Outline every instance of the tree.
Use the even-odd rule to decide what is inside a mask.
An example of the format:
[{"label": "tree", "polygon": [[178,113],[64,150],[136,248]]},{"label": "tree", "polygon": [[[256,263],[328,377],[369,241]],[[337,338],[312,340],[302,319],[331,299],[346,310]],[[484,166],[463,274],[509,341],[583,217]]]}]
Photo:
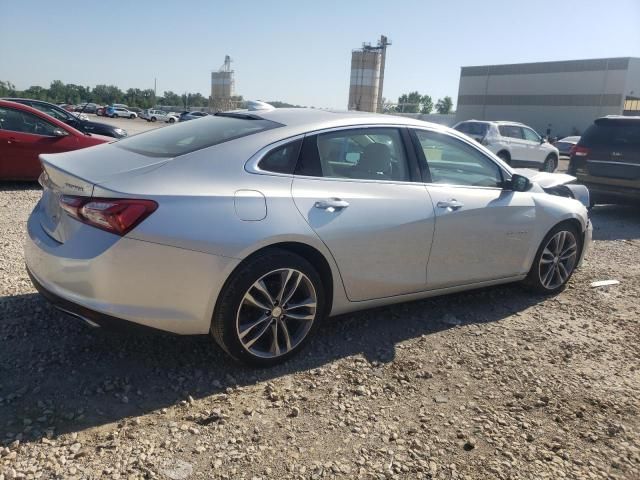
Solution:
[{"label": "tree", "polygon": [[424,95],[421,99],[421,108],[420,113],[424,114],[428,114],[432,112],[433,110],[433,103],[432,98],[428,95]]},{"label": "tree", "polygon": [[164,105],[171,106],[178,106],[182,104],[181,97],[181,96],[171,91],[165,91],[163,96],[160,100],[160,103]]},{"label": "tree", "polygon": [[446,96],[443,98],[438,100],[437,104],[436,105],[436,110],[441,114],[447,114],[451,113],[453,105],[453,104],[452,100],[450,96]]},{"label": "tree", "polygon": [[422,99],[422,96],[419,92],[415,91],[408,94],[404,94],[399,97],[398,102],[398,111],[405,113],[418,113]]},{"label": "tree", "polygon": [[15,87],[11,82],[7,81],[1,81],[0,79],[0,96],[14,96],[16,92]]}]

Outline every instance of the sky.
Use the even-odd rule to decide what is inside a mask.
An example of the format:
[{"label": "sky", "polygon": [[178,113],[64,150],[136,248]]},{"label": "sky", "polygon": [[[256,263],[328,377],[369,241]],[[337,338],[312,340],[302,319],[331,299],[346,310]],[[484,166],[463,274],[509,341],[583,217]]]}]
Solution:
[{"label": "sky", "polygon": [[237,93],[247,99],[276,100],[322,108],[347,109],[351,51],[366,42],[375,43],[382,33],[393,42],[388,50],[383,97],[396,101],[401,94],[416,90],[436,100],[448,94],[456,100],[461,66],[627,56],[640,57],[640,0],[536,0],[531,2],[494,0],[338,0],[270,0],[184,1],[110,0],[90,1],[0,0],[0,80],[11,81],[19,90],[34,85],[47,86],[54,80],[89,86],[112,84],[122,88],[153,88],[156,77],[158,95],[165,91],[210,93],[210,73],[221,67],[225,54],[231,55]]}]

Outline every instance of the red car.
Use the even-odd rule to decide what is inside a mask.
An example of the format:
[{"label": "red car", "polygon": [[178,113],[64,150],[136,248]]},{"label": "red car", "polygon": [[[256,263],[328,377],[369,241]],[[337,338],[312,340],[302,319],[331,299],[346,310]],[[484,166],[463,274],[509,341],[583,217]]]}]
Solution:
[{"label": "red car", "polygon": [[57,153],[80,149],[112,141],[112,138],[96,135],[89,135],[79,131],[60,121],[42,112],[31,107],[13,102],[0,100],[0,180],[37,180],[41,172],[41,167],[38,155],[44,153]]}]

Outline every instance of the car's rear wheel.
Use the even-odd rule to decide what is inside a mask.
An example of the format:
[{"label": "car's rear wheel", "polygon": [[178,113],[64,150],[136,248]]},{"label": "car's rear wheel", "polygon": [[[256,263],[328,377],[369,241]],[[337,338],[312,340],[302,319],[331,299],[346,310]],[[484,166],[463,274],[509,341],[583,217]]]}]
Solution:
[{"label": "car's rear wheel", "polygon": [[574,225],[568,222],[564,222],[553,228],[544,238],[538,250],[530,271],[524,282],[526,286],[539,293],[552,294],[561,291],[566,285],[574,272],[579,260],[582,247],[580,236]]},{"label": "car's rear wheel", "polygon": [[134,119],[135,118],[135,114],[134,116],[133,114],[129,116],[130,119]]},{"label": "car's rear wheel", "polygon": [[156,122],[157,121],[156,117],[152,117],[151,120],[152,122]]},{"label": "car's rear wheel", "polygon": [[275,249],[248,261],[234,272],[221,292],[212,321],[211,333],[217,343],[236,360],[256,366],[270,366],[284,361],[301,350],[318,327],[325,315],[325,291],[321,278],[315,269],[307,260],[291,252]]},{"label": "car's rear wheel", "polygon": [[511,163],[511,158],[508,152],[504,151],[502,151],[500,152],[496,155],[506,163],[510,165]]},{"label": "car's rear wheel", "polygon": [[556,170],[557,166],[557,161],[556,157],[552,154],[551,154],[546,157],[546,158],[544,163],[541,169],[541,171],[552,173]]}]

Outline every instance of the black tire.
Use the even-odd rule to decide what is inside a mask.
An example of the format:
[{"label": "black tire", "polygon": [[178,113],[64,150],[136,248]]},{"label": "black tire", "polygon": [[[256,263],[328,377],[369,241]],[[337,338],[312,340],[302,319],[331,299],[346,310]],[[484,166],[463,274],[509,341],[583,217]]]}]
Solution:
[{"label": "black tire", "polygon": [[156,122],[157,121],[156,117],[152,117],[151,120],[152,122]]},{"label": "black tire", "polygon": [[[530,270],[523,284],[526,288],[537,293],[548,295],[557,293],[563,290],[566,286],[574,272],[580,257],[582,250],[582,236],[576,226],[571,222],[562,222],[550,230],[544,238],[538,249]],[[560,232],[566,232],[574,236],[576,244],[575,259],[570,270],[568,272],[568,276],[559,285],[545,286],[543,279],[544,273],[541,266],[541,259],[546,248],[551,240]]]},{"label": "black tire", "polygon": [[136,116],[133,114],[129,116],[130,119],[134,119]]},{"label": "black tire", "polygon": [[511,158],[509,153],[505,151],[501,151],[496,155],[502,160],[509,165],[511,165]]},{"label": "black tire", "polygon": [[[319,275],[316,270],[308,261],[296,254],[280,249],[272,249],[250,259],[236,269],[227,281],[218,298],[211,325],[210,332],[217,344],[232,357],[241,363],[261,367],[269,367],[283,362],[299,352],[308,342],[322,322],[327,312],[325,288]],[[254,284],[266,275],[272,274],[279,269],[294,269],[304,274],[313,286],[316,296],[315,317],[310,321],[312,323],[305,335],[298,341],[296,345],[284,354],[267,358],[255,354],[245,347],[241,341],[237,323],[243,300]],[[263,324],[276,322],[272,319]],[[306,325],[302,321],[297,325]]]},{"label": "black tire", "polygon": [[558,163],[556,156],[552,154],[549,154],[546,158],[543,165],[540,170],[541,171],[552,173],[557,169]]},{"label": "black tire", "polygon": [[170,118],[169,121],[170,124],[175,123],[175,119],[174,118]]}]

